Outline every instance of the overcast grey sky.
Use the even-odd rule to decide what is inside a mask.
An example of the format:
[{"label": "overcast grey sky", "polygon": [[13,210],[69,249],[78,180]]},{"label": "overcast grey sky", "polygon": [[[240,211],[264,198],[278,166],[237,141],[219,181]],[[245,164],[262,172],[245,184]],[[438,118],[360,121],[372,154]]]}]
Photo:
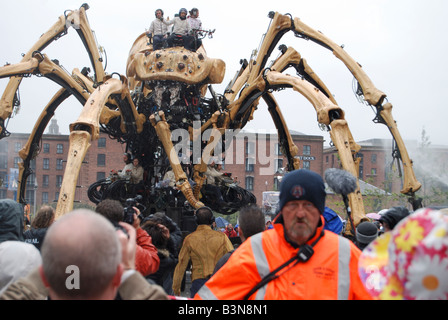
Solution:
[{"label": "overcast grey sky", "polygon": [[[92,0],[87,14],[92,28],[95,32],[99,44],[105,48],[107,53],[107,72],[125,73],[127,56],[134,40],[146,29],[154,18],[154,9],[163,8],[165,16],[173,17],[183,6],[189,10],[193,7],[199,8],[204,29],[216,29],[214,38],[203,40],[208,56],[225,60],[227,68],[225,79],[221,85],[214,86],[216,92],[221,93],[239,68],[239,60],[243,58],[249,59],[252,50],[256,49],[269,24],[268,11],[276,11],[298,17],[309,26],[324,33],[336,43],[345,45],[346,52],[360,63],[377,88],[386,93],[389,101],[393,104],[393,115],[403,138],[419,141],[423,127],[433,144],[447,144],[445,130],[448,115],[446,93],[448,89],[447,60],[448,38],[445,33],[448,29],[448,1],[442,0],[417,1],[413,0],[374,0],[252,1],[146,1],[134,0],[120,1]],[[327,50],[311,42],[296,38],[291,33],[279,41],[296,49],[326,84],[345,113],[352,134],[357,142],[372,138],[391,138],[388,129],[383,125],[373,123],[374,113],[370,107],[358,102],[353,92],[353,77],[345,66]],[[0,1],[0,64],[20,62],[21,57],[58,18],[66,9],[78,9],[84,1],[36,0]],[[57,90],[57,86],[47,79],[33,77],[24,80],[20,88],[22,106],[19,114],[9,121],[7,129],[11,132],[30,132],[42,109]],[[314,107],[300,95],[289,90],[276,95],[290,129],[313,135],[322,135],[329,142],[329,134],[318,129]],[[57,59],[70,72],[76,67],[90,66],[88,58],[74,29],[70,29],[69,34],[54,43],[44,51],[51,59]],[[62,133],[69,134],[68,125],[77,119],[82,106],[73,98],[69,98],[55,113]],[[274,129],[263,103],[255,113],[255,120],[246,128],[257,129]],[[8,79],[0,79],[0,93],[5,88]],[[274,51],[272,59],[276,58],[279,53]],[[295,74],[294,70],[287,70],[289,74]]]}]

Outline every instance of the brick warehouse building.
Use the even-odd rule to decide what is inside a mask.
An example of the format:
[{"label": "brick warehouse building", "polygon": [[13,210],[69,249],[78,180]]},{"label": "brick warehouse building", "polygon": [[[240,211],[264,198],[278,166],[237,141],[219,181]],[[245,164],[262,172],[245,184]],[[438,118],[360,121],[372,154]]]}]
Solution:
[{"label": "brick warehouse building", "polygon": [[[250,191],[256,196],[258,204],[261,205],[262,193],[265,191],[277,191],[279,186],[280,177],[282,176],[282,168],[286,167],[287,163],[287,158],[283,156],[279,147],[278,138],[277,133],[257,133],[245,130],[241,130],[239,134],[235,136],[233,143],[233,148],[226,152],[223,171],[232,173],[232,176],[237,178],[241,186]],[[323,175],[322,156],[323,158],[323,146],[324,140],[322,136],[315,136],[305,135],[296,131],[290,131],[293,140],[299,151],[299,157],[301,161],[301,168],[309,169]]]},{"label": "brick warehouse building", "polygon": [[[69,135],[60,135],[56,123],[53,119],[49,129],[49,134],[44,134],[41,143],[40,154],[31,162],[30,167],[35,173],[28,177],[25,198],[32,208],[34,203],[38,209],[41,205],[57,201],[67,159],[67,155],[69,148]],[[77,189],[74,202],[93,205],[88,198],[87,189],[92,183],[107,176],[112,169],[122,169],[124,165],[123,156],[125,145],[119,143],[108,138],[106,134],[101,133],[99,139],[92,142],[80,171],[77,184]],[[27,142],[30,134],[14,133],[7,138],[0,140],[0,178],[3,182],[0,188],[0,198],[7,198],[16,199],[17,185],[14,181],[14,176],[18,176],[18,163],[22,161],[18,153]]]}]

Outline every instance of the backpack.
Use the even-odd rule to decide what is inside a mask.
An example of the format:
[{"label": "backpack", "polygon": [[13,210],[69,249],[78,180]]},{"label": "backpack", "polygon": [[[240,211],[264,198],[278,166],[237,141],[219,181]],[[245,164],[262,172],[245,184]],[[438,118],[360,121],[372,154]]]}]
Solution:
[{"label": "backpack", "polygon": [[325,207],[323,214],[325,221],[325,223],[324,230],[328,230],[333,232],[337,234],[341,233],[343,228],[343,224],[341,219],[337,213],[331,209],[327,207]]}]

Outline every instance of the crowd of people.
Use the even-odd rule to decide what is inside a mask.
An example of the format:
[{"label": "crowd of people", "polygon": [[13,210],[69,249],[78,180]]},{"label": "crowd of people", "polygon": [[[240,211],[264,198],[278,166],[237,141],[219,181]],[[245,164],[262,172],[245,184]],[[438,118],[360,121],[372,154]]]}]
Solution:
[{"label": "crowd of people", "polygon": [[[256,205],[241,208],[238,217],[238,227],[228,224],[224,232],[213,229],[215,218],[212,210],[206,206],[195,210],[196,230],[185,236],[176,223],[162,211],[145,217],[134,207],[132,223],[123,223],[124,207],[119,201],[107,199],[99,203],[94,210],[77,209],[55,220],[54,208],[44,206],[36,213],[29,230],[25,230],[23,205],[10,199],[0,199],[0,299],[9,300],[107,299],[136,300],[172,299],[180,296],[185,289],[185,271],[191,270],[190,299],[221,300],[260,299],[276,300],[397,299],[448,299],[448,215],[446,211],[427,208],[412,212],[403,207],[394,207],[383,211],[377,218],[362,222],[357,227],[354,241],[327,229],[324,215],[326,195],[324,181],[318,173],[301,169],[286,174],[281,182],[278,213],[274,220],[266,222],[264,212]],[[236,246],[229,240],[240,237],[240,244]]]},{"label": "crowd of people", "polygon": [[164,18],[164,11],[158,8],[155,12],[155,18],[151,23],[147,34],[150,39],[152,39],[153,49],[157,50],[168,47],[182,46],[191,51],[196,51],[202,44],[202,40],[197,36],[201,34],[202,23],[199,17],[199,10],[195,7],[188,12],[186,8],[181,8],[172,20]]}]

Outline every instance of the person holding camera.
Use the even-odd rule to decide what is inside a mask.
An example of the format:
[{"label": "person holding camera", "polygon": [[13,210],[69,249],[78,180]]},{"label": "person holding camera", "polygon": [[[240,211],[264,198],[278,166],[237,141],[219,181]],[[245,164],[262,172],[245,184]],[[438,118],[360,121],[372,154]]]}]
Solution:
[{"label": "person holding camera", "polygon": [[129,208],[124,208],[119,201],[110,199],[105,199],[98,204],[95,211],[105,217],[117,227],[120,222],[124,221],[133,226],[136,230],[137,252],[136,250],[135,269],[138,271],[144,276],[155,273],[159,269],[160,261],[156,248],[152,242],[152,239],[146,231],[140,228],[140,222],[141,222],[139,209],[133,206],[134,212],[131,220],[128,214],[125,221],[125,209],[129,211]]},{"label": "person holding camera", "polygon": [[149,284],[135,268],[136,246],[136,232],[134,228],[126,223],[120,222],[124,232],[115,230],[113,225],[106,218],[87,209],[77,209],[63,216],[50,226],[41,250],[42,256],[42,264],[31,271],[27,276],[23,277],[9,285],[0,297],[1,300],[113,300],[119,297],[123,300],[167,300],[168,297],[160,286]]}]

